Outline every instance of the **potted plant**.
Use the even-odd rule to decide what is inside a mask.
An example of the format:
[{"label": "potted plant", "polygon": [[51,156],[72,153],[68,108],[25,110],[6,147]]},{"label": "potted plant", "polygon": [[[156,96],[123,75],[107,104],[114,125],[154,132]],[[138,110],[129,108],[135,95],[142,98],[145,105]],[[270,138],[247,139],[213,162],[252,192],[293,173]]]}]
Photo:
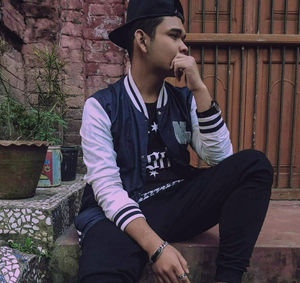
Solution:
[{"label": "potted plant", "polygon": [[[36,78],[37,94],[40,101],[40,106],[49,111],[53,111],[63,120],[67,109],[66,100],[68,96],[62,89],[64,83],[62,73],[63,73],[63,69],[66,63],[61,60],[60,61],[55,45],[49,51],[47,48],[44,50],[35,49],[35,56],[37,60],[37,63],[40,67],[39,72]],[[43,173],[45,173],[39,183],[40,186],[45,186],[60,185],[60,176],[62,181],[73,181],[76,177],[76,173],[78,150],[78,146],[62,146],[63,132],[66,125],[60,125],[59,130],[60,137],[49,147],[47,155],[46,162]],[[51,174],[53,178],[52,182],[45,176],[48,172],[44,172],[50,169],[47,163],[49,163],[51,158],[57,162],[56,171]]]},{"label": "potted plant", "polygon": [[0,103],[0,187],[0,198],[9,199],[32,197],[35,193],[36,188],[45,158],[49,142],[35,140],[42,130],[38,126],[41,115],[32,109],[28,109],[15,100],[6,86],[3,76],[0,75],[1,86],[5,91],[4,95]]},{"label": "potted plant", "polygon": [[[46,87],[46,96],[42,90],[41,80],[36,76],[37,96],[36,102],[28,105],[23,105],[18,102],[11,90],[8,81],[0,69],[0,170],[0,198],[10,199],[30,197],[34,195],[40,177],[46,154],[49,144],[55,144],[60,143],[60,139],[62,135],[58,130],[65,128],[65,122],[62,117],[61,111],[65,96],[61,92],[56,96],[49,97],[53,92],[51,88],[53,85],[49,85],[50,90]],[[0,47],[1,57],[5,51],[2,41]],[[55,47],[52,48],[53,52],[55,52]],[[58,64],[57,60],[54,64]]]},{"label": "potted plant", "polygon": [[[47,153],[45,162],[40,180],[38,185],[44,187],[57,186],[61,184],[61,163],[63,159],[61,148],[63,137],[63,132],[66,125],[64,118],[65,113],[67,109],[66,100],[68,96],[63,90],[64,81],[63,70],[66,63],[60,59],[55,45],[53,45],[51,49],[45,48],[45,50],[37,49],[35,51],[36,64],[40,67],[35,80],[38,103],[32,103],[32,108],[37,106],[44,111],[50,112],[56,115],[60,120],[54,132],[50,133],[50,137],[53,139]],[[45,139],[49,140],[49,136]]]}]

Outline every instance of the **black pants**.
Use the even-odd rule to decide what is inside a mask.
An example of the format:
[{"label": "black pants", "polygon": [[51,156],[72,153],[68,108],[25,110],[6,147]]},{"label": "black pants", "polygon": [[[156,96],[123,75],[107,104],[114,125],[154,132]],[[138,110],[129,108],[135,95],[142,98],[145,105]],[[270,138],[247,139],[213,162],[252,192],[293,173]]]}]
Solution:
[{"label": "black pants", "polygon": [[[195,177],[140,203],[140,207],[145,216],[148,223],[163,239],[172,242],[187,240],[219,223],[220,239],[219,250],[216,263],[217,267],[216,280],[233,283],[239,283],[248,266],[251,255],[265,217],[269,202],[273,177],[273,171],[270,163],[262,152],[251,150],[246,150],[231,156],[212,168],[199,169],[199,174]],[[79,272],[80,282],[123,283],[129,283],[138,282],[144,266],[148,260],[147,254],[141,249],[137,243],[108,220],[100,220],[87,233],[83,241]]]}]

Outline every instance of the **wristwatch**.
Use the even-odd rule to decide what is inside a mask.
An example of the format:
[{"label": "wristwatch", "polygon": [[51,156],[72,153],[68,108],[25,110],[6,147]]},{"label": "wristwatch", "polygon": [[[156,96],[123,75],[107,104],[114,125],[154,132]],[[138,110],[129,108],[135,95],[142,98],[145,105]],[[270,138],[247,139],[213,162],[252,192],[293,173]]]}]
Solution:
[{"label": "wristwatch", "polygon": [[215,109],[218,113],[220,110],[220,108],[218,103],[214,100],[211,101],[211,106],[209,110],[211,109]]},{"label": "wristwatch", "polygon": [[209,109],[203,112],[197,113],[198,117],[200,118],[204,118],[210,116],[219,112],[220,110],[219,104],[214,100],[212,100],[211,103],[211,105]]}]

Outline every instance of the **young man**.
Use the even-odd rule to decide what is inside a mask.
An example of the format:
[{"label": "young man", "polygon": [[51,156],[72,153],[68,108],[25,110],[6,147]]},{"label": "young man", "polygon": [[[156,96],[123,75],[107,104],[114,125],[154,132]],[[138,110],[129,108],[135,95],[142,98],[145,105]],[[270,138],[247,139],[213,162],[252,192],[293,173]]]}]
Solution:
[{"label": "young man", "polygon": [[[79,274],[79,282],[128,283],[138,282],[144,266],[149,260],[159,283],[188,282],[188,264],[181,254],[169,242],[187,240],[219,223],[220,231],[220,245],[217,260],[216,282],[239,283],[246,269],[268,207],[272,182],[272,166],[261,152],[249,150],[233,154],[228,131],[217,103],[213,101],[199,74],[194,58],[187,55],[188,50],[184,42],[183,11],[179,0],[130,0],[126,24],[110,33],[110,40],[129,51],[132,66],[127,76],[107,88],[96,93],[87,100],[84,109],[81,132],[87,183],[83,197],[81,210],[75,222],[81,236],[82,251]],[[189,154],[186,147],[190,144],[198,155],[212,167],[205,169],[192,168],[189,164]],[[186,88],[176,88],[163,81],[168,76],[185,77],[187,84]]]}]

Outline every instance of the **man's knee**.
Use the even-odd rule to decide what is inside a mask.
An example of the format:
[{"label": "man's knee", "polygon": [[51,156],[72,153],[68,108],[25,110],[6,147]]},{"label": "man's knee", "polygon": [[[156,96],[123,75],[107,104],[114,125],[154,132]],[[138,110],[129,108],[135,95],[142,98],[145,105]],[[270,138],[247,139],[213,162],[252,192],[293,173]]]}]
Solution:
[{"label": "man's knee", "polygon": [[253,167],[251,169],[249,168],[252,173],[254,171],[262,173],[266,181],[270,182],[272,185],[273,179],[273,168],[269,160],[263,152],[256,150],[252,149],[248,149],[240,152],[239,153],[241,157],[241,162],[243,162],[247,163],[249,167]]},{"label": "man's knee", "polygon": [[251,163],[249,164],[256,163],[261,163],[266,169],[272,173],[273,173],[273,169],[271,164],[269,160],[264,153],[258,150],[252,149],[245,149],[247,150],[243,150],[237,153],[237,156],[241,159],[240,162]]}]

